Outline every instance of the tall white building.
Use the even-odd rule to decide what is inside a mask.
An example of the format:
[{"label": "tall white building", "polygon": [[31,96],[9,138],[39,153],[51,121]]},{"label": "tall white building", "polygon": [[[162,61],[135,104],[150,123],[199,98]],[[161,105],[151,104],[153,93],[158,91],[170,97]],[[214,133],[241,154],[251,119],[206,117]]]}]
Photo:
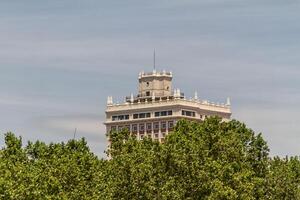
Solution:
[{"label": "tall white building", "polygon": [[150,137],[163,143],[165,137],[173,128],[177,121],[183,118],[202,122],[206,117],[213,116],[219,116],[226,120],[230,119],[231,113],[229,97],[226,103],[222,104],[217,104],[209,102],[205,100],[198,99],[197,92],[192,99],[186,99],[183,93],[178,89],[172,89],[172,73],[164,71],[162,72],[157,72],[155,71],[148,73],[141,72],[138,77],[139,81],[138,95],[133,95],[126,97],[125,102],[121,104],[115,104],[111,96],[107,98],[106,121],[105,123],[107,132],[114,130],[119,130],[126,128],[139,139],[141,139],[146,136]]}]

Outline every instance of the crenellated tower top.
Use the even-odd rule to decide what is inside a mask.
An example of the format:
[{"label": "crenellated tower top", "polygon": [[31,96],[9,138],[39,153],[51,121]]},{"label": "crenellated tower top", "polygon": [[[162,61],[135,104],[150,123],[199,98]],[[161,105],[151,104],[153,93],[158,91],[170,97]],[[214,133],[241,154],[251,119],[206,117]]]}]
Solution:
[{"label": "crenellated tower top", "polygon": [[153,96],[158,97],[162,97],[171,96],[172,94],[172,72],[167,72],[164,70],[161,72],[157,72],[156,70],[152,70],[154,71],[149,73],[141,72],[139,75],[139,90],[138,97],[151,97]]}]

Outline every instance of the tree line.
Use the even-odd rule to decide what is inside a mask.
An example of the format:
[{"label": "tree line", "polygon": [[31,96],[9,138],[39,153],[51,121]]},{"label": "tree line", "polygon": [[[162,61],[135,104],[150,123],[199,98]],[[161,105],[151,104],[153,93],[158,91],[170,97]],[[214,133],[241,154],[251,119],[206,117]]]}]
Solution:
[{"label": "tree line", "polygon": [[158,200],[175,199],[232,200],[230,199],[251,200],[261,199],[266,200],[287,200],[300,199],[300,162],[298,156],[281,158],[270,156],[268,146],[261,134],[256,134],[244,124],[235,120],[224,122],[219,118],[211,117],[200,123],[182,120],[177,123],[172,133],[167,136],[163,144],[148,138],[139,141],[126,130],[110,133],[111,146],[107,153],[112,159],[101,159],[91,152],[84,138],[79,140],[71,140],[66,143],[54,143],[46,144],[39,141],[22,144],[22,139],[11,133],[5,133],[5,146],[0,151],[0,199],[12,200],[57,199],[119,199],[154,199]]}]

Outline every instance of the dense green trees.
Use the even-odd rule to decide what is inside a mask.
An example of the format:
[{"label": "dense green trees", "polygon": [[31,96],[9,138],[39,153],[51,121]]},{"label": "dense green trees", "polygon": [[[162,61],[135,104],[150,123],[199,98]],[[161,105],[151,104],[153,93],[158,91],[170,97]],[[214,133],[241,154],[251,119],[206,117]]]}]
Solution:
[{"label": "dense green trees", "polygon": [[17,138],[11,133],[7,133],[5,137],[6,147],[0,151],[0,197],[5,200],[12,199],[88,199],[97,199],[101,190],[101,175],[104,162],[99,160],[96,156],[91,153],[84,139],[78,141],[72,140],[65,144],[51,144],[47,145],[40,142],[30,143],[23,149],[21,138]]},{"label": "dense green trees", "polygon": [[300,199],[300,162],[298,157],[286,158],[282,159],[278,157],[270,158],[267,145],[260,134],[256,135],[243,124],[237,121],[223,122],[218,118],[209,118],[200,124],[183,120],[178,122],[173,132],[167,136],[164,145],[147,138],[139,142],[125,130],[119,133],[110,133],[112,144],[108,154],[113,158],[109,160],[99,159],[91,153],[84,139],[77,141],[71,139],[68,143],[52,144],[47,145],[41,142],[29,143],[23,148],[22,141],[11,133],[5,135],[6,146],[0,152],[0,199],[7,199],[208,199]]}]

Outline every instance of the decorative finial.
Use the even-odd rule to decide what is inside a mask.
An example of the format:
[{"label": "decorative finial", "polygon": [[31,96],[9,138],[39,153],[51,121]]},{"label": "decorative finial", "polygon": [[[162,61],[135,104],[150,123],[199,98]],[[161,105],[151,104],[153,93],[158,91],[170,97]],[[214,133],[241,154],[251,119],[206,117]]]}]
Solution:
[{"label": "decorative finial", "polygon": [[174,97],[177,98],[178,98],[178,89],[174,89]]},{"label": "decorative finial", "polygon": [[198,93],[196,91],[194,95],[194,100],[198,100]]},{"label": "decorative finial", "polygon": [[226,105],[229,106],[231,105],[231,102],[229,97],[227,97],[227,100]]},{"label": "decorative finial", "polygon": [[131,92],[130,102],[133,103],[134,102],[134,98],[132,93]]},{"label": "decorative finial", "polygon": [[152,102],[156,101],[155,100],[155,92],[153,90],[152,95]]},{"label": "decorative finial", "polygon": [[107,99],[107,105],[112,105],[113,103],[113,101],[112,96],[108,96]]}]

